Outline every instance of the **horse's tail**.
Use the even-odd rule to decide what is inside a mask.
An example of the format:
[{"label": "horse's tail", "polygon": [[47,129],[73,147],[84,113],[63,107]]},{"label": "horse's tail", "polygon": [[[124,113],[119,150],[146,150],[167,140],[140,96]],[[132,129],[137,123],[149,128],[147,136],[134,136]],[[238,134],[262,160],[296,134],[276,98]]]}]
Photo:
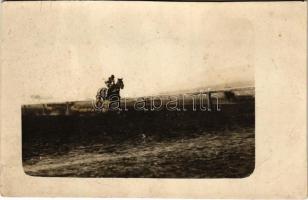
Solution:
[{"label": "horse's tail", "polygon": [[97,93],[96,98],[99,98],[106,99],[107,95],[107,91],[108,89],[104,87],[102,88],[100,88]]}]

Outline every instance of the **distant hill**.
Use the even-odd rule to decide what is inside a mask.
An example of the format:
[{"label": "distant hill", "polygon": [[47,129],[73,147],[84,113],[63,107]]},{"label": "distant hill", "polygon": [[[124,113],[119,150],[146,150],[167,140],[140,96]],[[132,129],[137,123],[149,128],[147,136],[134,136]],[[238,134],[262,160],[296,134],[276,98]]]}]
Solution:
[{"label": "distant hill", "polygon": [[[125,100],[125,106],[132,107],[134,103],[142,98],[147,102],[154,100],[156,101],[161,98],[162,104],[166,104],[172,97],[177,98],[181,98],[181,96],[185,95],[186,102],[190,105],[193,101],[193,95],[199,95],[201,91],[206,92],[210,91],[213,92],[212,98],[218,97],[221,104],[231,103],[235,103],[233,101],[235,98],[237,101],[241,100],[250,99],[254,99],[255,94],[253,86],[248,86],[246,83],[246,86],[238,87],[223,87],[223,85],[212,86],[209,91],[208,88],[197,88],[188,90],[184,90],[169,92],[161,93],[157,95],[147,96],[135,98],[122,98],[121,101],[123,105]],[[67,102],[51,103],[38,104],[22,105],[22,114],[25,115],[29,114],[32,115],[59,115],[82,114],[94,114],[96,113],[93,105],[96,99],[80,101]],[[242,85],[241,83],[237,85]]]}]

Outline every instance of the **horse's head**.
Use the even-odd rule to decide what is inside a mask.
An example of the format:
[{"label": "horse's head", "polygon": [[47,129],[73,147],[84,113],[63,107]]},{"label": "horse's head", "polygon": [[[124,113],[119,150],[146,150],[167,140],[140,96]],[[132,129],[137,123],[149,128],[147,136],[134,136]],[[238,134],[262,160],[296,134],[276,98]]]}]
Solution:
[{"label": "horse's head", "polygon": [[121,89],[125,88],[124,87],[123,78],[118,78],[117,81],[116,85]]}]

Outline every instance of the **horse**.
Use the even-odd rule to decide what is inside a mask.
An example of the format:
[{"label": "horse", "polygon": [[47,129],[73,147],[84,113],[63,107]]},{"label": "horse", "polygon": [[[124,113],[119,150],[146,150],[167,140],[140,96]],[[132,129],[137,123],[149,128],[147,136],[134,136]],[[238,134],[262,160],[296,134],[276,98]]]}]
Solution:
[{"label": "horse", "polygon": [[120,101],[120,90],[124,88],[124,86],[123,79],[118,78],[116,83],[112,85],[111,86],[107,91],[107,95],[106,98],[111,101],[113,100],[111,99],[119,99]]},{"label": "horse", "polygon": [[120,102],[120,90],[125,88],[124,87],[123,79],[118,78],[116,83],[110,86],[110,88],[108,88],[104,87],[99,89],[96,96],[96,102],[95,106],[98,108],[100,108],[103,106],[103,102],[106,100],[110,101],[111,102]]}]

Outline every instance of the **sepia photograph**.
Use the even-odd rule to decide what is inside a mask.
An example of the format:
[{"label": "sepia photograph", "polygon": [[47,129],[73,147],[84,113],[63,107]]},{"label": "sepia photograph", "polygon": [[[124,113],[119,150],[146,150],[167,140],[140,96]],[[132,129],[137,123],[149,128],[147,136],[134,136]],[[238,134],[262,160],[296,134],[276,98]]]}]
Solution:
[{"label": "sepia photograph", "polygon": [[[41,85],[33,85],[27,96],[29,103],[25,103],[21,106],[22,122],[22,159],[24,172],[30,176],[53,177],[101,177],[124,178],[244,178],[253,173],[255,164],[255,103],[254,80],[254,36],[253,27],[246,18],[213,15],[209,9],[197,10],[198,21],[193,23],[191,17],[177,12],[168,13],[158,9],[148,8],[137,13],[128,11],[118,15],[106,12],[97,16],[101,18],[90,21],[92,15],[86,15],[83,20],[91,22],[79,28],[75,23],[59,24],[55,27],[53,46],[65,55],[60,61],[50,59],[44,54],[44,65],[53,65],[47,77],[44,68],[35,68],[35,77],[41,80]],[[37,45],[48,49],[47,44],[39,43]],[[155,17],[158,11],[163,13],[159,18]],[[62,34],[61,29],[71,30]],[[40,30],[45,27],[49,25],[41,24]],[[174,29],[174,20],[179,25]],[[34,64],[43,64],[34,60]]]},{"label": "sepia photograph", "polygon": [[301,199],[307,195],[307,2],[194,2],[148,1],[6,1],[1,4],[0,35],[1,48],[0,61],[1,92],[0,103],[0,192],[2,196],[35,197],[176,198],[218,198]]}]

